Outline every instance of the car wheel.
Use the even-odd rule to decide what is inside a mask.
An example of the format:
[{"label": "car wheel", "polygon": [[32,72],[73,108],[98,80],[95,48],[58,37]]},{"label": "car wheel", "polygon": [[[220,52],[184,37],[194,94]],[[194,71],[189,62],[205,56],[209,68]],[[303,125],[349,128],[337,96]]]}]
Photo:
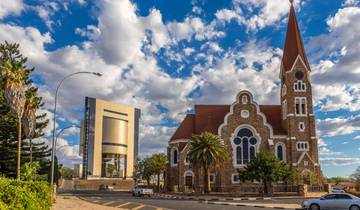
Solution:
[{"label": "car wheel", "polygon": [[311,204],[309,208],[309,210],[320,210],[320,206],[317,204]]},{"label": "car wheel", "polygon": [[354,205],[350,207],[350,210],[360,210],[360,207],[355,205]]}]

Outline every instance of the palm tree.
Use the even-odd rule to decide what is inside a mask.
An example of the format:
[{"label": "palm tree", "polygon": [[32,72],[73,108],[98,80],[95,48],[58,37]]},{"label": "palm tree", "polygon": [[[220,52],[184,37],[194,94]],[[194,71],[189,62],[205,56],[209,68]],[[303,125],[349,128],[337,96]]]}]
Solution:
[{"label": "palm tree", "polygon": [[19,50],[19,44],[10,44],[6,42],[0,45],[1,61],[0,59],[1,80],[4,91],[4,95],[7,103],[14,114],[16,114],[18,121],[18,144],[17,167],[17,179],[20,180],[21,149],[21,137],[22,139],[21,130],[21,123],[25,105],[25,81],[29,72],[25,70],[25,64],[27,59],[22,57]]},{"label": "palm tree", "polygon": [[25,93],[26,97],[25,112],[24,111],[23,121],[24,131],[26,136],[29,140],[30,148],[30,168],[32,165],[32,158],[33,154],[32,147],[32,138],[34,137],[36,126],[36,111],[40,106],[40,99],[37,95],[37,88],[31,87]]},{"label": "palm tree", "polygon": [[167,158],[165,154],[161,153],[156,154],[152,155],[153,167],[154,172],[157,176],[157,190],[159,193],[160,189],[160,175],[164,173],[166,169]]},{"label": "palm tree", "polygon": [[228,159],[228,153],[226,148],[223,142],[218,136],[208,132],[205,132],[199,135],[193,135],[190,141],[190,149],[188,153],[188,156],[190,163],[197,165],[203,169],[204,175],[204,186],[205,193],[209,193],[211,190],[210,186],[210,182],[209,171],[210,167],[217,166]]}]

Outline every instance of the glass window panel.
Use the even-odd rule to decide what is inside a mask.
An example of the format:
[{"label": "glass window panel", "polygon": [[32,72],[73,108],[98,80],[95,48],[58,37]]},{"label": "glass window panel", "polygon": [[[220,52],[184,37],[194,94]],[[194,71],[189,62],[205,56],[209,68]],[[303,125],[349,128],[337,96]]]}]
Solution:
[{"label": "glass window panel", "polygon": [[178,156],[177,158],[178,154],[177,156],[177,150],[174,150],[173,155],[173,163],[176,164],[177,164],[178,160],[177,161]]},{"label": "glass window panel", "polygon": [[250,148],[250,161],[255,159],[255,148],[256,147],[252,146]]},{"label": "glass window panel", "polygon": [[277,148],[277,156],[279,160],[283,160],[283,146],[282,145],[278,145]]},{"label": "glass window panel", "polygon": [[241,129],[238,133],[239,138],[240,137],[244,137],[245,136],[249,137],[253,136],[252,132],[250,132],[252,131],[246,128]]},{"label": "glass window panel", "polygon": [[251,145],[255,145],[257,143],[257,139],[253,137],[251,138],[250,139],[250,143]]},{"label": "glass window panel", "polygon": [[242,150],[241,146],[237,146],[239,147],[236,147],[236,158],[237,164],[242,164]]},{"label": "glass window panel", "polygon": [[300,106],[297,102],[296,105],[296,114],[300,114]]},{"label": "glass window panel", "polygon": [[306,114],[306,104],[304,103],[301,104],[302,108],[301,106],[302,112],[302,114]]},{"label": "glass window panel", "polygon": [[238,145],[241,143],[241,139],[238,137],[237,136],[234,140],[234,142],[237,146]]},{"label": "glass window panel", "polygon": [[249,161],[249,150],[248,139],[243,139],[243,160],[244,164],[247,164]]}]

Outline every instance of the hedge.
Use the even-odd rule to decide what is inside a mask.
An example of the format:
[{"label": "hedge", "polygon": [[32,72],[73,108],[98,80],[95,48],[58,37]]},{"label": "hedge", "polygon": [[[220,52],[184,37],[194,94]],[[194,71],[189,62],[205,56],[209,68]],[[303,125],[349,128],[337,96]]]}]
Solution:
[{"label": "hedge", "polygon": [[0,209],[3,210],[47,210],[51,208],[52,202],[52,190],[50,186],[47,182],[29,181],[19,181],[11,179],[0,178]]}]

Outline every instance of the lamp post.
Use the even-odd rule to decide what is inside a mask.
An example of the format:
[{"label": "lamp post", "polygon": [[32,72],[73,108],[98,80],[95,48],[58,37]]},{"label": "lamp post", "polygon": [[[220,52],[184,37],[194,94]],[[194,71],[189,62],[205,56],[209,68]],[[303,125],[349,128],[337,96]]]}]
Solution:
[{"label": "lamp post", "polygon": [[65,80],[75,75],[80,74],[91,74],[99,77],[103,75],[100,73],[94,72],[80,71],[68,75],[63,78],[59,83],[56,89],[55,95],[55,99],[53,117],[53,122],[52,141],[52,148],[51,167],[51,185],[53,185],[54,181],[54,173],[55,155],[56,150],[55,152],[56,143],[55,139],[56,127],[56,116],[57,100],[58,92],[60,87]]}]

